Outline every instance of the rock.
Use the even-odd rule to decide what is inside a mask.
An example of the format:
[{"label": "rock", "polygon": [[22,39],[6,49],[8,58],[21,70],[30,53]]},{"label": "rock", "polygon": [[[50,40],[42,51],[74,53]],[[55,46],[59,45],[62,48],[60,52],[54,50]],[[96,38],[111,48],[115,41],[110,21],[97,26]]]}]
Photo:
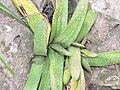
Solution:
[{"label": "rock", "polygon": [[120,48],[120,44],[119,40],[120,36],[119,37],[120,31],[120,22],[108,16],[102,15],[101,13],[97,13],[97,18],[91,31],[88,37],[88,39],[90,43],[87,43],[88,50],[89,48],[91,51],[100,52],[111,51],[115,50],[119,50]]},{"label": "rock", "polygon": [[[120,22],[117,21],[108,17],[106,18],[100,14],[100,16],[98,15],[99,18],[97,18],[96,22],[89,35],[88,39],[90,43],[87,43],[86,45],[88,49],[94,52],[100,52],[111,51],[120,50],[120,35],[119,37],[120,33],[120,28],[119,24]],[[92,82],[92,84],[104,86],[108,86],[114,89],[120,89],[120,69],[119,65],[115,65],[115,68],[113,70],[105,68],[102,68],[100,67],[96,69],[96,68],[93,69],[93,73],[91,78],[90,81],[90,85]],[[102,89],[101,89],[99,90],[104,90]],[[96,88],[95,90],[97,90]]]},{"label": "rock", "polygon": [[110,17],[120,21],[120,7],[119,9],[120,1],[118,0],[89,0],[90,4],[91,3],[93,8],[98,12],[103,13],[101,14],[106,15],[110,16]]},{"label": "rock", "polygon": [[[33,33],[27,28],[18,22],[9,17],[10,16],[4,13],[5,12],[0,11],[0,54],[2,54],[2,55],[14,71],[16,73],[17,77],[15,79],[11,74],[1,62],[0,63],[0,90],[22,90],[25,83],[26,82],[28,73],[30,68],[30,64],[31,58],[33,55]],[[17,14],[19,14],[15,7],[14,6],[11,2],[11,0],[7,0],[7,3],[6,0],[2,0],[3,3],[7,6],[13,11]]]},{"label": "rock", "polygon": [[[102,52],[111,51],[120,50],[120,22],[119,15],[120,17],[119,9],[120,11],[119,5],[120,1],[116,0],[112,1],[113,0],[89,0],[91,3],[93,8],[96,10],[97,14],[97,18],[95,23],[88,37],[88,39],[89,43],[86,44],[87,48],[92,51],[95,52]],[[118,64],[117,66],[116,64],[112,70],[110,68],[102,67],[98,67],[93,69],[93,72],[89,82],[89,88],[93,86],[97,88],[92,88],[89,90],[104,90],[120,89],[120,65]],[[102,86],[105,86],[104,89],[103,88]]]},{"label": "rock", "polygon": [[34,3],[41,13],[43,10],[43,8],[46,3],[50,1],[51,0],[33,0]]}]

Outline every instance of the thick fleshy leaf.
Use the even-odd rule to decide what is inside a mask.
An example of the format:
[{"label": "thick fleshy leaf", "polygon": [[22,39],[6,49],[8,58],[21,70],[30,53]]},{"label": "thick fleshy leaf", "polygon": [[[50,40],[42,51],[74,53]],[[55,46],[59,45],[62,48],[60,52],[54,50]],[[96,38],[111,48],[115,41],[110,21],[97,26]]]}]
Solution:
[{"label": "thick fleshy leaf", "polygon": [[86,60],[89,64],[91,66],[105,66],[109,65],[116,64],[120,63],[120,51],[113,51],[109,52],[99,53],[97,57],[82,57],[82,60]]},{"label": "thick fleshy leaf", "polygon": [[36,28],[41,20],[42,20],[46,23],[48,28],[47,33],[48,37],[50,33],[50,28],[51,30],[50,25],[48,21],[39,11],[36,7],[31,0],[12,0],[12,1],[15,5],[21,14],[26,17],[26,19],[29,25],[33,32],[37,29]]},{"label": "thick fleshy leaf", "polygon": [[67,85],[70,81],[71,77],[70,73],[70,69],[69,60],[67,56],[65,62],[65,67],[64,71],[63,80],[64,85]]},{"label": "thick fleshy leaf", "polygon": [[47,54],[47,27],[46,23],[42,20],[41,20],[36,28],[35,32],[34,33],[34,54],[37,55],[41,55],[46,56]]},{"label": "thick fleshy leaf", "polygon": [[90,51],[86,49],[82,49],[81,52],[87,56],[90,57],[97,57],[98,54]]},{"label": "thick fleshy leaf", "polygon": [[50,30],[50,28],[51,30],[50,25],[48,21],[45,17],[46,16],[44,16],[40,13],[39,12],[39,11],[36,7],[31,0],[12,0],[12,1],[23,16],[27,16],[26,19],[31,29],[34,33],[34,54],[37,55],[41,55],[46,56],[47,54],[47,49],[49,38]]},{"label": "thick fleshy leaf", "polygon": [[[39,56],[39,58],[37,57],[37,59],[36,59],[36,57],[34,59],[36,59],[39,62],[39,64],[38,63],[35,63],[33,61],[28,79],[23,90],[37,90],[37,88],[39,84],[40,78],[41,78],[41,74],[42,74],[42,68],[43,68],[43,64],[45,64],[43,63],[44,59],[43,58],[41,58],[41,56]],[[38,59],[38,60],[37,59]]]},{"label": "thick fleshy leaf", "polygon": [[71,46],[73,46],[81,48],[85,48],[86,47],[82,44],[75,42],[71,44],[73,45]]},{"label": "thick fleshy leaf", "polygon": [[61,46],[62,45],[56,44],[50,44],[51,48],[58,52],[59,53],[66,56],[71,56],[71,53]]},{"label": "thick fleshy leaf", "polygon": [[68,19],[68,0],[56,0],[56,4],[55,11],[53,16],[52,25],[52,29],[50,39],[50,43],[54,38],[55,37],[59,34],[66,28]]},{"label": "thick fleshy leaf", "polygon": [[90,75],[91,73],[91,69],[89,64],[85,59],[81,61],[83,69],[84,68]]},{"label": "thick fleshy leaf", "polygon": [[81,65],[81,61],[80,48],[75,47],[71,46],[68,48],[69,52],[73,55],[70,57],[69,57],[70,71],[71,75],[73,80],[76,81],[79,79],[81,71],[81,67],[80,69]]},{"label": "thick fleshy leaf", "polygon": [[[74,79],[71,79],[70,84],[70,90],[75,90],[77,86],[77,83],[79,82],[72,80]],[[69,89],[68,88],[68,90],[69,90]]]},{"label": "thick fleshy leaf", "polygon": [[78,82],[75,90],[85,90],[85,79],[83,69],[81,67],[81,71],[80,78],[77,82]]},{"label": "thick fleshy leaf", "polygon": [[95,21],[96,17],[96,12],[95,11],[91,9],[91,10],[88,11],[84,22],[80,32],[79,33],[79,34],[76,41],[79,42],[85,37],[90,30]]},{"label": "thick fleshy leaf", "polygon": [[43,67],[41,79],[40,83],[39,88],[38,90],[50,90],[50,62],[48,58],[47,58],[45,63]]},{"label": "thick fleshy leaf", "polygon": [[35,14],[39,14],[39,11],[38,10],[31,0],[11,0],[15,5],[19,11],[23,16],[27,16]]},{"label": "thick fleshy leaf", "polygon": [[53,49],[49,49],[49,53],[50,67],[50,78],[51,90],[63,90],[63,80],[62,82],[63,78],[63,69],[64,65],[63,67],[64,63],[64,56],[59,54],[55,51]]},{"label": "thick fleshy leaf", "polygon": [[66,48],[72,44],[76,39],[79,33],[82,26],[87,12],[88,4],[88,0],[80,0],[77,7],[76,8],[74,13],[71,19],[68,24],[66,29],[64,29],[64,31],[55,38],[53,42],[55,43],[59,43],[60,44],[64,47]]}]

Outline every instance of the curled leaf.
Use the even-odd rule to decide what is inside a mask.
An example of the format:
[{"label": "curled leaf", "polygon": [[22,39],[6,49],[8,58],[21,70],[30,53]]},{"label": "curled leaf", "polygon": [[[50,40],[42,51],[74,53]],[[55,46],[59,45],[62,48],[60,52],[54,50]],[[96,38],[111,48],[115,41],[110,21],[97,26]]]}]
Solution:
[{"label": "curled leaf", "polygon": [[64,71],[63,80],[64,85],[67,85],[70,81],[71,76],[70,73],[70,68],[68,56],[65,61],[65,67]]},{"label": "curled leaf", "polygon": [[84,48],[86,47],[82,44],[76,42],[75,41],[72,45],[76,47],[83,48]]},{"label": "curled leaf", "polygon": [[87,56],[90,57],[97,57],[99,55],[96,53],[94,53],[86,49],[82,49],[81,52]]},{"label": "curled leaf", "polygon": [[50,44],[51,48],[52,48],[58,52],[59,53],[66,56],[71,56],[71,53],[61,46],[62,45],[56,44]]}]

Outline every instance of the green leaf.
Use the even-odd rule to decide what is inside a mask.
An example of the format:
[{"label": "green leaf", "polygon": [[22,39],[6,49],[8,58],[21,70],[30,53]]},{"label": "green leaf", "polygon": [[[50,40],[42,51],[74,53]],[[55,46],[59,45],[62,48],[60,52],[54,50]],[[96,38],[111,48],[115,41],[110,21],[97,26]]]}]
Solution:
[{"label": "green leaf", "polygon": [[25,17],[26,17],[27,22],[29,25],[29,26],[34,33],[36,29],[36,28],[42,19],[46,24],[47,22],[47,28],[49,28],[48,30],[47,32],[48,38],[49,36],[50,30],[49,29],[51,29],[50,26],[50,25],[47,20],[45,16],[41,15],[43,14],[39,12],[39,11],[31,0],[19,0],[21,1],[17,0],[11,0],[17,8],[21,14]]},{"label": "green leaf", "polygon": [[[25,85],[23,90],[37,90],[37,86],[38,87],[41,76],[42,72],[43,65],[44,63],[43,64],[44,59],[42,58],[40,57],[42,56],[38,56],[41,58],[38,58],[37,56],[38,62],[41,64],[35,63],[33,61],[31,68],[28,79]],[[35,60],[36,58],[36,57],[34,58]]]},{"label": "green leaf", "polygon": [[35,31],[34,34],[34,54],[37,55],[41,55],[46,56],[47,54],[47,25],[46,24],[42,19],[37,26]]},{"label": "green leaf", "polygon": [[56,44],[50,44],[50,47],[56,51],[60,54],[67,56],[71,56],[71,53],[61,46],[62,45]]},{"label": "green leaf", "polygon": [[85,79],[84,72],[81,66],[81,72],[79,80],[77,81],[77,85],[75,90],[85,90]]},{"label": "green leaf", "polygon": [[47,58],[45,63],[43,67],[41,81],[40,82],[39,89],[37,90],[50,90],[50,60]]},{"label": "green leaf", "polygon": [[82,26],[87,12],[88,4],[88,0],[80,0],[77,7],[76,8],[74,13],[72,17],[67,26],[67,28],[66,28],[57,36],[56,37],[53,42],[55,43],[59,43],[60,44],[64,47],[66,48],[72,44],[76,39],[79,33]]},{"label": "green leaf", "polygon": [[66,28],[68,19],[68,0],[56,0],[56,6],[52,21],[52,29],[50,39],[50,43],[54,38],[55,37],[59,34]]},{"label": "green leaf", "polygon": [[82,66],[90,75],[91,73],[91,69],[89,64],[85,59],[81,61]]},{"label": "green leaf", "polygon": [[80,32],[79,33],[79,34],[76,41],[79,42],[85,37],[90,30],[95,21],[96,17],[96,12],[95,11],[91,9],[91,10],[88,11],[84,22]]},{"label": "green leaf", "polygon": [[64,73],[63,77],[63,81],[64,85],[68,85],[68,84],[70,81],[71,77],[70,72],[70,68],[69,61],[68,57],[66,57],[65,64]]},{"label": "green leaf", "polygon": [[2,55],[0,55],[0,59],[5,66],[6,68],[7,66],[7,68],[10,72],[12,75],[16,77],[16,76],[14,72],[8,64],[7,64]]},{"label": "green leaf", "polygon": [[37,14],[35,15],[31,15],[27,17],[27,20],[30,27],[33,32],[35,32],[37,27],[40,23],[40,20],[41,22],[44,18],[41,14]]},{"label": "green leaf", "polygon": [[80,48],[75,47],[71,46],[68,48],[69,52],[73,55],[70,57],[69,57],[70,71],[71,75],[73,80],[76,81],[79,79],[81,71],[81,57]]},{"label": "green leaf", "polygon": [[11,0],[17,8],[22,15],[25,16],[29,16],[39,14],[39,11],[31,0]]},{"label": "green leaf", "polygon": [[87,56],[90,57],[96,57],[98,54],[90,51],[86,49],[82,49],[81,52]]},{"label": "green leaf", "polygon": [[[70,90],[75,90],[77,86],[78,82],[79,81],[74,81],[72,78],[69,85],[70,85]],[[68,90],[69,90],[69,89],[68,88]]]},{"label": "green leaf", "polygon": [[57,6],[59,3],[59,11],[58,16],[58,20],[56,26],[57,24],[57,31],[56,35],[60,34],[63,30],[64,32],[65,27],[66,29],[68,18],[68,0],[56,0],[57,5],[56,3]]},{"label": "green leaf", "polygon": [[40,65],[44,63],[46,60],[46,58],[38,55],[36,56],[34,56],[36,57],[32,59],[32,63]]},{"label": "green leaf", "polygon": [[63,67],[64,63],[64,56],[59,54],[52,49],[49,49],[49,53],[50,67],[50,78],[51,90],[63,90],[63,69],[64,65]]},{"label": "green leaf", "polygon": [[26,21],[21,19],[20,17],[13,12],[7,7],[0,2],[0,9],[7,13],[9,15],[17,20],[23,24],[26,25]]},{"label": "green leaf", "polygon": [[120,63],[120,51],[113,51],[109,52],[99,53],[97,57],[82,57],[82,60],[86,60],[89,64],[91,66],[106,66]]},{"label": "green leaf", "polygon": [[85,46],[84,45],[80,43],[75,42],[71,44],[73,45],[72,46],[78,47],[81,48],[85,48]]}]

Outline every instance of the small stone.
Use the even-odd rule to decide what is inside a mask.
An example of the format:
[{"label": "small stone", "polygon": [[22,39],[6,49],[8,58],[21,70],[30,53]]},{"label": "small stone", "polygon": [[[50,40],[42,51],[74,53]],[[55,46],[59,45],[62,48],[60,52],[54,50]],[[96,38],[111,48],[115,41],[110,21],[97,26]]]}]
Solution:
[{"label": "small stone", "polygon": [[5,28],[6,32],[10,32],[12,30],[10,26],[6,25],[4,26],[6,29]]}]

